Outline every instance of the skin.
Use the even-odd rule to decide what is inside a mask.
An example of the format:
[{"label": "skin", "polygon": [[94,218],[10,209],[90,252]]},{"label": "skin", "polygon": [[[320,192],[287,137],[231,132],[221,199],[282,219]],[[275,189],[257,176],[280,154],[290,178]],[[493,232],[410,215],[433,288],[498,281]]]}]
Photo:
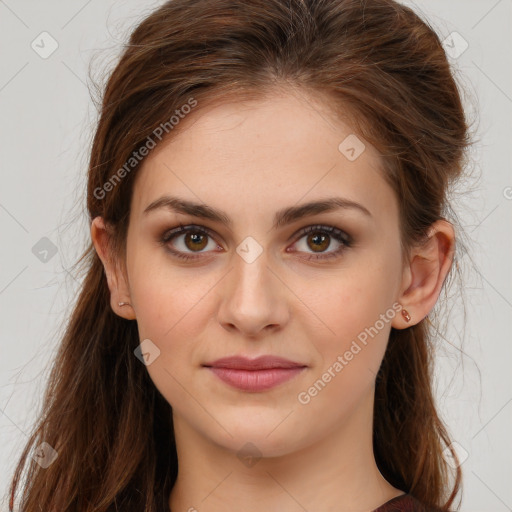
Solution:
[{"label": "skin", "polygon": [[[168,501],[172,511],[224,512],[226,508],[248,512],[266,510],[290,512],[306,510],[368,512],[404,492],[387,483],[376,466],[372,446],[372,423],[375,377],[383,358],[391,327],[402,329],[421,321],[433,308],[452,262],[454,230],[444,219],[431,226],[429,242],[410,251],[409,263],[401,259],[397,197],[381,175],[379,153],[365,140],[366,150],[354,161],[349,161],[337,148],[352,131],[347,124],[330,116],[329,105],[292,89],[276,91],[260,100],[226,101],[193,111],[180,122],[180,131],[152,151],[143,163],[134,188],[127,239],[126,261],[108,253],[106,228],[101,216],[92,221],[91,238],[104,264],[111,293],[111,307],[120,317],[137,320],[141,340],[150,339],[161,352],[146,368],[154,384],[172,406],[180,473]],[[303,363],[308,367],[291,380],[264,392],[244,392],[228,386],[201,364],[236,353],[252,358],[268,353]],[[350,347],[353,340],[399,302],[413,318],[408,324],[398,312],[307,404],[299,403],[298,394],[308,390]],[[355,209],[340,209],[312,215],[272,230],[273,214],[282,208],[333,196],[345,197],[368,208],[371,217]],[[143,214],[145,207],[167,193],[223,210],[232,220],[232,226],[162,209]],[[351,236],[354,242],[335,258],[315,261],[307,257],[334,252],[341,244],[327,234],[326,243],[299,233],[302,228],[317,224],[337,227]],[[198,244],[182,233],[166,245],[198,258],[187,262],[172,256],[158,238],[179,224],[204,226],[213,232]],[[235,250],[250,235],[263,250],[250,264]],[[237,453],[249,441],[253,464],[243,463]],[[119,301],[131,303],[119,308]]]}]

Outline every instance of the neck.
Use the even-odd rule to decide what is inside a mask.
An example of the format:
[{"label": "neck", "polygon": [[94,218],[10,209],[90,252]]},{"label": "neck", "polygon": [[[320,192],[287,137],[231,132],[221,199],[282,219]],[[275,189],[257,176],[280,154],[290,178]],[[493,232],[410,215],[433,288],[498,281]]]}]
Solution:
[{"label": "neck", "polygon": [[214,443],[192,427],[180,416],[173,412],[174,427],[179,464],[178,476],[170,496],[169,503],[172,512],[184,511],[225,512],[227,503],[230,510],[243,510],[247,512],[259,512],[263,510],[279,510],[283,512],[295,512],[299,510],[335,510],[339,512],[369,512],[403,492],[390,485],[378,470],[373,453],[372,442],[373,392],[366,401],[334,430],[314,443],[280,456],[243,459],[237,450],[232,450]]}]

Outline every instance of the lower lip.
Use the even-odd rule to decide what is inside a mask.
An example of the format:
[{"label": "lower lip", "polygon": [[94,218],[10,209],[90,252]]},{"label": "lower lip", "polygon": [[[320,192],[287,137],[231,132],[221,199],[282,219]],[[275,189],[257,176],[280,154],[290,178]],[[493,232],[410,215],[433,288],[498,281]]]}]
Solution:
[{"label": "lower lip", "polygon": [[291,379],[305,369],[305,367],[283,368],[277,368],[257,370],[244,370],[228,368],[212,367],[208,367],[212,372],[224,382],[236,388],[246,391],[256,392],[270,389],[282,383]]}]

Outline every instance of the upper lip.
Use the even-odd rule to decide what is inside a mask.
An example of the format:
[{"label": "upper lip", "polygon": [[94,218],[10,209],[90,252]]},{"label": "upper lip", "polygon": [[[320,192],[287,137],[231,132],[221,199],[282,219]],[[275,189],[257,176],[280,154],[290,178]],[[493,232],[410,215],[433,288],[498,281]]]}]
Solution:
[{"label": "upper lip", "polygon": [[289,368],[305,367],[306,365],[279,357],[270,355],[266,355],[253,359],[248,358],[241,356],[234,356],[222,358],[203,365],[207,367],[226,368],[245,370],[258,370],[278,368],[288,369]]}]

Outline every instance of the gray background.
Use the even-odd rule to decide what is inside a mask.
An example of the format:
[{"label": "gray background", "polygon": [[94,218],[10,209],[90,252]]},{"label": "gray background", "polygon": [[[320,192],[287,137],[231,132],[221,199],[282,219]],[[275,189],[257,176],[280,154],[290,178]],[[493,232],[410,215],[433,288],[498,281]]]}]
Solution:
[{"label": "gray background", "polygon": [[[58,345],[60,328],[76,296],[78,281],[71,268],[89,236],[84,189],[88,155],[96,114],[88,89],[88,68],[91,61],[94,78],[112,69],[121,46],[135,23],[146,13],[163,2],[79,0],[60,2],[53,0],[0,0],[0,120],[0,227],[0,307],[1,339],[0,376],[0,494],[6,493],[8,482],[41,402],[43,386]],[[449,299],[454,305],[449,327],[437,350],[436,389],[440,410],[465,459],[462,465],[465,479],[462,512],[499,512],[512,510],[512,442],[510,434],[512,422],[511,336],[512,300],[511,272],[512,236],[511,113],[512,109],[511,0],[420,0],[404,2],[429,20],[443,40],[456,30],[464,40],[446,40],[460,54],[465,40],[469,47],[461,54],[450,58],[458,80],[464,90],[464,100],[471,119],[476,119],[479,141],[471,152],[474,179],[464,181],[456,192],[455,210],[469,239],[468,252],[462,256],[466,316],[458,295]],[[52,38],[59,47],[44,59],[40,54],[51,50]],[[1,510],[7,510],[7,501],[2,501]],[[39,35],[46,30],[52,37]]]}]

